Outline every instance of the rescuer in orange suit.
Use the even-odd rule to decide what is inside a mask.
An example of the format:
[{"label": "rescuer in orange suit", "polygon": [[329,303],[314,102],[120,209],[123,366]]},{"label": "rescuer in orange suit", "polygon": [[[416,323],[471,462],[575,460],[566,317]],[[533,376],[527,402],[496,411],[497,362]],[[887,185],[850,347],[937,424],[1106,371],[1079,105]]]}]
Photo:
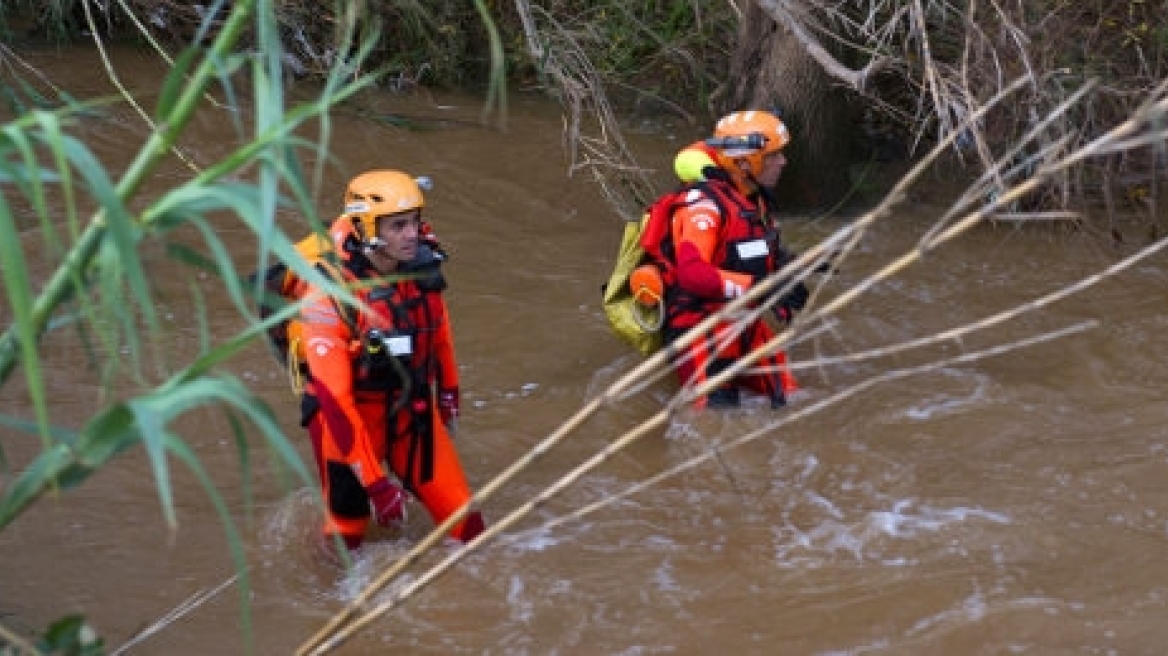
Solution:
[{"label": "rescuer in orange suit", "polygon": [[[301,314],[308,378],[303,399],[303,423],[310,433],[326,508],[324,535],[354,549],[362,543],[370,518],[387,527],[404,521],[407,493],[422,502],[435,523],[441,523],[470,500],[471,493],[451,437],[459,410],[459,381],[449,317],[441,292],[446,286],[439,267],[444,255],[420,218],[425,201],[416,180],[399,171],[379,170],[361,174],[351,181],[345,195],[345,214],[335,223],[332,238],[341,249],[340,268],[347,287],[365,304],[361,310],[350,308],[312,286]],[[451,537],[466,543],[485,530],[481,513],[473,511],[451,529]],[[339,234],[337,226],[350,228],[350,235]]]},{"label": "rescuer in orange suit", "polygon": [[[717,122],[713,137],[686,147],[675,160],[675,169],[686,187],[678,194],[667,243],[660,251],[670,258],[671,275],[666,277],[664,338],[668,343],[746,291],[755,283],[781,268],[789,258],[780,241],[777,221],[771,216],[770,189],[777,182],[787,162],[782,150],[790,140],[787,128],[777,116],[767,111],[742,111],[729,114]],[[775,335],[773,330],[760,318],[736,335],[730,321],[721,322],[706,337],[693,343],[674,363],[682,383],[697,384],[715,375]],[[742,388],[768,396],[773,407],[782,407],[797,384],[786,367],[786,353],[779,352],[753,364],[754,372],[737,376],[696,401],[699,407],[738,407]],[[807,288],[800,282],[773,307],[778,319],[788,321],[806,304]]]}]

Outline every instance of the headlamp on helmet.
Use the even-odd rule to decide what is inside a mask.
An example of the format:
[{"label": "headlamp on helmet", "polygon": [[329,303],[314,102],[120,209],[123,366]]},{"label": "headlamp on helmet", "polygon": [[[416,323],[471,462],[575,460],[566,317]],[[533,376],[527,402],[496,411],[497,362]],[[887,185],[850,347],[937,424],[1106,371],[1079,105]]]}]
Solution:
[{"label": "headlamp on helmet", "polygon": [[770,112],[758,110],[731,113],[719,120],[715,127],[715,135],[705,143],[717,151],[721,156],[729,160],[744,160],[747,164],[747,170],[754,176],[760,175],[763,168],[763,159],[768,155],[779,151],[789,143],[790,136],[786,126],[777,116]]}]

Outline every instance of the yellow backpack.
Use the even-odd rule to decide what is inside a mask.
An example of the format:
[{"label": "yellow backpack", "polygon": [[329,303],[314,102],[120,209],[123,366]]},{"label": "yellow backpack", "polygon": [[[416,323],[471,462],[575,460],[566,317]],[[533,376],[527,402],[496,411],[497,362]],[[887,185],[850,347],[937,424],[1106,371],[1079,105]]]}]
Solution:
[{"label": "yellow backpack", "polygon": [[648,255],[642,243],[644,234],[651,221],[656,220],[652,211],[644,213],[639,220],[626,222],[613,270],[603,289],[602,304],[613,332],[644,355],[651,355],[663,345],[662,328],[664,319],[663,284],[658,266]]}]

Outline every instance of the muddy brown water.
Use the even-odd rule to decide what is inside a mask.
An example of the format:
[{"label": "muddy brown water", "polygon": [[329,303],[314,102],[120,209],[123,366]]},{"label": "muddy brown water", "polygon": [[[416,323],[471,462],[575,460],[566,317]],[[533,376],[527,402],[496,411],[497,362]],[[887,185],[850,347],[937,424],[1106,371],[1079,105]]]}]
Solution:
[{"label": "muddy brown water", "polygon": [[[734,412],[683,415],[593,471],[517,526],[348,642],[338,653],[743,653],[787,654],[1162,653],[1168,636],[1168,258],[1161,254],[1078,295],[961,340],[893,356],[807,369],[791,408],[777,413],[756,404]],[[385,95],[367,100],[381,110],[434,118],[420,132],[393,129],[344,113],[337,114],[318,208],[333,214],[346,177],[365,168],[389,166],[434,177],[426,214],[454,252],[447,275],[465,398],[458,441],[468,474],[476,487],[501,472],[640,359],[609,333],[597,301],[622,225],[587,179],[566,177],[559,108],[541,99],[513,98],[508,132],[480,128],[476,98]],[[84,486],[43,500],[0,534],[0,623],[23,634],[67,613],[84,613],[113,649],[190,600],[227,582],[236,570],[221,520],[194,478],[175,460],[178,527],[166,528],[146,457],[135,451],[112,463]],[[126,653],[153,654],[291,653],[431,527],[416,507],[404,534],[379,533],[345,576],[317,562],[307,544],[316,527],[309,487],[283,484],[258,442],[246,487],[230,428],[219,412],[199,411],[176,426],[208,468],[239,522],[251,587],[244,598],[237,583],[211,595]],[[833,328],[790,349],[793,361],[856,353],[947,330],[1019,305],[1090,275],[1132,252],[1082,230],[981,227],[873,290],[838,316]],[[487,518],[504,516],[663,405],[673,387],[667,381],[600,413],[486,504]],[[831,299],[913,245],[945,207],[919,200],[903,204],[871,233],[821,292]],[[47,373],[56,424],[77,428],[100,401],[95,377],[82,367],[74,335],[61,330],[47,338]],[[176,362],[195,351],[199,333],[189,289],[210,293],[216,285],[158,258],[151,262]],[[979,360],[943,366],[867,388],[781,427],[767,426],[879,375],[1052,331],[1084,321],[1099,322],[1092,330]],[[310,456],[283,373],[259,344],[227,368],[268,401],[305,458]],[[119,107],[78,129],[109,167],[125,163],[146,132],[129,109]],[[714,443],[756,433],[760,437],[576,521],[541,531],[540,524],[700,456]],[[110,92],[93,57],[81,51],[38,52],[31,60],[80,98]],[[202,165],[227,152],[236,137],[222,112],[206,111],[183,143]],[[632,138],[644,162],[660,167],[692,133],[646,128]],[[151,59],[118,51],[119,70],[148,107],[159,71]],[[785,229],[795,247],[816,243],[845,220],[792,218]],[[229,302],[208,297],[209,331],[229,335],[242,325]],[[33,453],[32,438],[4,429],[4,454],[18,471]],[[5,414],[29,415],[19,376],[0,391]],[[253,257],[248,235],[226,222],[221,227],[242,267]],[[145,194],[161,193],[190,172],[175,164],[152,179]],[[240,608],[250,608],[252,643],[247,642]],[[247,486],[256,500],[251,516],[244,511]]]}]

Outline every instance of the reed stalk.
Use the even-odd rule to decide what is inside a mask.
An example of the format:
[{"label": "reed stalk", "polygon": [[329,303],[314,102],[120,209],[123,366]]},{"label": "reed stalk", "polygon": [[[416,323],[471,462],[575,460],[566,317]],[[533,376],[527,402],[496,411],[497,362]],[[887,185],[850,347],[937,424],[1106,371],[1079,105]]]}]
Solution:
[{"label": "reed stalk", "polygon": [[[593,414],[619,399],[640,380],[666,367],[670,358],[719,321],[771,295],[780,294],[823,262],[836,260],[835,252],[846,255],[868,228],[906,197],[906,191],[949,144],[944,139],[892,189],[875,209],[806,252],[793,263],[794,280],[770,278],[683,336],[673,348],[663,349],[609,387],[522,458],[481,489],[463,509],[390,567],[297,652],[302,655],[328,653],[378,618],[397,607],[473,553],[622,450],[664,425],[678,406],[741,373],[763,355],[785,348],[796,331],[817,322],[824,322],[881,281],[897,275],[935,249],[980,224],[998,208],[1030,192],[1051,175],[1092,157],[1168,137],[1164,119],[1168,111],[1168,100],[1159,99],[1162,89],[1153,94],[1138,113],[1100,138],[1060,158],[1020,181],[994,200],[955,220],[944,217],[914,248],[818,308],[719,375],[694,388],[681,390],[667,406],[618,438],[538,493],[534,498],[509,512],[463,549],[450,554],[372,607],[367,607],[372,598],[420,560],[471,507],[482,503],[513,477],[536,462]],[[622,498],[704,462],[729,448],[734,448],[882,383],[996,355],[1087,330],[1097,322],[1084,322],[1057,331],[877,376],[783,417],[754,432],[708,451],[621,493]],[[1017,308],[935,336],[912,341],[896,351],[952,338],[1011,319],[1066,297],[1122,271],[1168,245],[1165,240],[1096,275]],[[972,122],[1027,80],[1021,78],[965,119]],[[608,497],[551,523],[550,527],[610,505],[616,499]],[[1089,85],[1062,105],[1064,109],[1087,95]],[[947,139],[955,139],[960,130],[952,130]]]},{"label": "reed stalk", "polygon": [[[704,453],[676,465],[622,491],[544,523],[531,532],[545,532],[580,519],[704,463],[717,455],[754,441],[771,432],[840,403],[873,386],[959,364],[966,363],[1097,328],[1099,321],[1084,321],[1056,331],[911,368],[895,370],[873,377],[804,408],[799,408],[782,418],[729,442],[714,445]],[[1101,271],[1037,299],[953,329],[888,347],[837,357],[819,358],[801,365],[806,368],[818,368],[836,364],[851,363],[880,358],[944,342],[961,342],[962,338],[976,331],[982,331],[1040,310],[1083,291],[1123,272],[1168,248],[1168,238],[1163,238]],[[522,539],[523,535],[515,535],[514,540]]]},{"label": "reed stalk", "polygon": [[[518,521],[580,476],[606,460],[610,454],[632,443],[652,430],[664,425],[675,410],[709,386],[702,386],[688,394],[683,389],[666,408],[646,421],[540,494],[535,501],[523,505],[492,525],[471,544],[451,555],[425,574],[365,615],[357,617],[368,602],[441,541],[446,533],[471,510],[487,500],[498,490],[540,459],[600,409],[622,397],[625,392],[656,371],[669,368],[670,362],[684,353],[691,344],[727,317],[758,303],[783,284],[778,277],[771,277],[728,304],[717,313],[707,317],[692,329],[648,358],[591,401],[524,456],[478,490],[468,503],[435,528],[419,543],[367,586],[320,630],[298,649],[298,655],[323,654],[339,646],[361,628],[434,579],[504,529]],[[916,166],[886,198],[884,202],[858,222],[801,255],[791,266],[793,271],[811,271],[810,263],[824,261],[835,248],[855,243],[859,235],[904,196],[904,192],[927,168],[932,159],[926,158]],[[731,368],[740,371],[754,362],[754,358],[745,358]],[[784,331],[775,340],[784,345],[790,338],[790,331]],[[943,144],[934,149],[932,158],[938,157],[944,148]],[[716,380],[723,382],[728,377],[718,376]]]},{"label": "reed stalk", "polygon": [[[779,429],[838,405],[848,399],[877,386],[961,364],[965,364],[1080,333],[1098,327],[1098,321],[1084,321],[1061,329],[972,352],[937,360],[912,367],[893,370],[869,378],[804,407],[793,409],[791,413],[727,442],[713,444],[704,452],[679,463],[623,490],[549,521],[532,530],[528,534],[552,530],[572,521],[577,521],[593,513],[650,488],[734,449],[755,441]],[[525,535],[515,535],[514,540],[521,540]],[[1021,312],[1012,312],[1015,316]]]},{"label": "reed stalk", "polygon": [[[599,396],[588,403],[550,435],[496,477],[481,487],[467,504],[437,527],[403,557],[373,581],[323,628],[299,648],[298,655],[323,654],[339,645],[378,614],[389,609],[384,604],[352,625],[345,626],[370,600],[441,541],[444,535],[474,507],[489,499],[495,492],[539,460],[600,409],[622,398],[627,391],[655,372],[668,369],[672,360],[682,355],[691,344],[724,319],[759,302],[774,291],[778,278],[769,278],[713,315],[707,317],[675,342],[667,345],[615,382]],[[494,524],[473,543],[445,560],[436,569],[441,573],[503,529],[511,525],[564,488],[558,483],[552,485],[533,502],[525,504]],[[671,404],[635,429],[615,442],[621,449],[655,428],[662,426],[685,397],[679,394]],[[894,199],[899,200],[909,183],[907,178],[888,198],[887,203],[869,214],[870,219],[836,237],[837,241],[851,240],[886,211]],[[804,253],[792,266],[796,270],[806,270],[808,262],[825,259],[834,243],[830,240]],[[586,464],[576,477],[607,458],[607,448]],[[928,167],[922,162],[915,170],[914,180]],[[394,600],[406,598],[405,591],[394,595]],[[423,578],[428,582],[434,578],[434,574]],[[784,340],[789,338],[789,332],[783,332]],[[417,590],[416,584],[406,590]]]}]

